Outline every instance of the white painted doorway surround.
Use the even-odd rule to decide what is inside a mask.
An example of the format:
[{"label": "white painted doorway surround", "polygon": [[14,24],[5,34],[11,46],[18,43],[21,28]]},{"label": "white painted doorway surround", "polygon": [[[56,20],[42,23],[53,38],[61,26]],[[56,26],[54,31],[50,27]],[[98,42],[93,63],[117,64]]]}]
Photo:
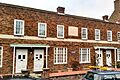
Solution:
[{"label": "white painted doorway surround", "polygon": [[16,49],[16,73],[21,73],[21,70],[26,70],[27,68],[27,55],[28,57],[27,53],[28,55],[28,50],[26,49]]},{"label": "white painted doorway surround", "polygon": [[44,50],[42,49],[34,49],[34,71],[42,71],[43,70],[44,62]]}]

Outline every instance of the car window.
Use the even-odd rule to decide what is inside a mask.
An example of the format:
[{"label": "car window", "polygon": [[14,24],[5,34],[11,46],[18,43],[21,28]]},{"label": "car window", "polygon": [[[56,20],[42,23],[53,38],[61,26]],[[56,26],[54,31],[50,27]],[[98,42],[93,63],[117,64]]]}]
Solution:
[{"label": "car window", "polygon": [[120,79],[120,74],[116,74],[116,78]]},{"label": "car window", "polygon": [[112,75],[104,75],[104,76],[103,80],[115,80],[115,75],[114,74]]},{"label": "car window", "polygon": [[102,76],[97,74],[94,74],[94,80],[102,80]]}]

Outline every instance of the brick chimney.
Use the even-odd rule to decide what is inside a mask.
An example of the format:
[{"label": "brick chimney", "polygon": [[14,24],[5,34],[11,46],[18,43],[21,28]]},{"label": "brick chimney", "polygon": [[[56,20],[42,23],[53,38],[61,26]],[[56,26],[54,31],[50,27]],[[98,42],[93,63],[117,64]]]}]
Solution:
[{"label": "brick chimney", "polygon": [[102,15],[103,21],[108,21],[108,15],[104,15],[103,17]]},{"label": "brick chimney", "polygon": [[63,7],[57,7],[57,13],[64,14],[65,8]]}]

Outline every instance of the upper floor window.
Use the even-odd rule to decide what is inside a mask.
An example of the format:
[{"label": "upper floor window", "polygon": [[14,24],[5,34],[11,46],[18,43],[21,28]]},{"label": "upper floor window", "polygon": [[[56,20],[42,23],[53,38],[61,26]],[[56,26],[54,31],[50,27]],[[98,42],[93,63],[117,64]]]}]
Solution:
[{"label": "upper floor window", "polygon": [[2,67],[2,63],[3,53],[3,48],[4,47],[0,46],[0,67]]},{"label": "upper floor window", "polygon": [[107,33],[107,39],[108,41],[112,41],[112,31],[108,30]]},{"label": "upper floor window", "polygon": [[80,51],[80,63],[90,63],[90,49],[88,48],[81,48]]},{"label": "upper floor window", "polygon": [[95,40],[100,40],[100,30],[99,29],[95,29]]},{"label": "upper floor window", "polygon": [[67,48],[54,48],[54,64],[67,64]]},{"label": "upper floor window", "polygon": [[64,38],[64,25],[57,25],[57,38]]},{"label": "upper floor window", "polygon": [[120,48],[118,48],[117,51],[117,61],[120,61]]},{"label": "upper floor window", "polygon": [[117,38],[120,42],[120,32],[118,32],[117,34]]},{"label": "upper floor window", "polygon": [[47,29],[47,24],[45,23],[38,23],[38,36],[41,37],[46,37]]},{"label": "upper floor window", "polygon": [[81,38],[84,39],[88,39],[88,33],[87,28],[81,28]]},{"label": "upper floor window", "polygon": [[24,20],[19,20],[15,19],[14,22],[14,35],[24,35]]}]

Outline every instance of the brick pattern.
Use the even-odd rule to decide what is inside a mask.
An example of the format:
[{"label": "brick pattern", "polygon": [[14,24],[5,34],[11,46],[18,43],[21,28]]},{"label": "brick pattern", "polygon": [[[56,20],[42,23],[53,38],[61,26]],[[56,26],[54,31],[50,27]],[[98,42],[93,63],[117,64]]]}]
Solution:
[{"label": "brick pattern", "polygon": [[[101,35],[101,40],[107,41],[107,30],[112,30],[113,41],[117,41],[117,32],[120,31],[118,28],[120,27],[119,25],[112,23],[105,22],[101,20],[94,19],[77,16],[69,15],[59,15],[55,12],[52,12],[35,9],[17,6],[9,5],[0,3],[0,15],[3,15],[1,16],[0,17],[0,34],[4,34],[13,35],[14,33],[14,19],[21,19],[25,21],[25,36],[37,36],[37,31],[38,27],[37,24],[38,22],[42,22],[47,23],[47,37],[57,38],[57,25],[64,25],[65,31],[65,39],[81,39],[81,28],[83,27],[87,27],[88,29],[88,39],[90,40],[94,40],[94,30],[96,29],[100,29]],[[120,49],[120,45],[114,44],[109,44],[91,43],[86,43],[80,42],[82,43],[76,42],[71,42],[53,41],[35,40],[26,40],[18,39],[20,40],[14,39],[0,39],[0,45],[2,45],[4,49],[3,52],[3,66],[4,67],[0,68],[0,74],[11,74],[13,65],[12,66],[13,54],[13,48],[10,47],[10,44],[46,44],[50,45],[50,48],[48,50],[48,67],[49,67],[51,72],[55,72],[59,69],[60,70],[66,70],[67,67],[71,67],[72,62],[75,61],[79,61],[79,49],[82,48],[90,48],[91,62],[90,64],[79,64],[79,68],[84,68],[88,66],[89,65],[95,65],[95,51],[94,46],[106,46],[119,47]],[[68,49],[68,55],[67,64],[61,64],[55,65],[54,62],[54,47],[67,47]],[[74,36],[68,36],[68,26],[74,26],[78,27],[78,37]],[[33,61],[34,59],[33,54],[30,54],[30,48],[26,48],[28,49],[28,69],[30,69],[31,73],[33,70]],[[112,58],[114,64],[114,51],[112,51],[113,56]],[[70,53],[73,51],[75,51],[75,53]],[[104,65],[105,63],[105,57],[104,59]],[[35,49],[33,48],[32,48],[33,50]]]}]

